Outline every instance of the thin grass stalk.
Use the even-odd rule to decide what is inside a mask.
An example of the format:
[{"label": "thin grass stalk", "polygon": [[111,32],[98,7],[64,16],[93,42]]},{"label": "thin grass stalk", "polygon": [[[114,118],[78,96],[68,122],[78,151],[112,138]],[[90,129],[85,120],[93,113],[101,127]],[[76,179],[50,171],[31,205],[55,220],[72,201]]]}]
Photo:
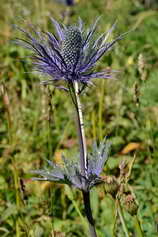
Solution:
[{"label": "thin grass stalk", "polygon": [[143,232],[141,228],[140,222],[137,215],[135,215],[134,218],[134,223],[136,231],[136,233],[137,237],[143,237],[144,236]]},{"label": "thin grass stalk", "polygon": [[20,237],[20,229],[19,224],[17,219],[16,224],[16,237]]},{"label": "thin grass stalk", "polygon": [[124,216],[122,208],[119,199],[117,203],[118,207],[118,214],[122,225],[123,229],[124,232],[126,237],[130,237],[129,233],[128,232],[128,228],[127,228]]},{"label": "thin grass stalk", "polygon": [[[8,143],[10,147],[14,146],[13,137],[13,126],[11,114],[10,100],[8,95],[7,88],[2,84],[0,88],[0,92],[1,92],[5,109],[7,117],[7,121],[8,139]],[[16,199],[16,205],[19,213],[21,209],[21,199],[19,191],[20,190],[19,185],[19,177],[18,172],[16,168],[16,162],[14,157],[15,156],[11,157],[12,169],[14,183]],[[18,218],[16,220],[16,225],[15,223],[16,231],[16,235],[17,237],[20,236],[20,228],[19,221],[21,217],[19,215]]]},{"label": "thin grass stalk", "polygon": [[92,123],[92,129],[93,139],[94,141],[97,140],[97,136],[96,125],[96,116],[94,111],[92,111],[91,119]]},{"label": "thin grass stalk", "polygon": [[76,201],[75,201],[73,193],[71,188],[70,188],[67,184],[66,189],[67,193],[66,191],[68,197],[72,202],[76,211],[80,217],[81,220],[85,229],[86,232],[87,230],[87,225],[85,221],[85,219],[80,210],[78,206]]},{"label": "thin grass stalk", "polygon": [[67,25],[69,23],[71,14],[71,8],[73,7],[67,6],[65,10],[64,24]]},{"label": "thin grass stalk", "polygon": [[36,10],[35,12],[37,12],[35,14],[36,20],[39,20],[41,11],[40,10],[39,4],[39,0],[34,0],[34,6]]},{"label": "thin grass stalk", "polygon": [[117,199],[115,202],[115,214],[113,227],[112,231],[113,237],[117,236],[115,235],[117,220],[118,214],[117,203]]},{"label": "thin grass stalk", "polygon": [[45,16],[46,7],[45,0],[41,0],[40,2],[41,14],[41,15],[43,19],[43,25],[44,31],[47,31],[47,24]]},{"label": "thin grass stalk", "polygon": [[5,86],[3,83],[0,87],[0,94],[1,96],[2,94],[3,102],[5,109],[7,117],[7,126],[8,136],[9,144],[12,144],[12,122],[10,102],[6,87]]},{"label": "thin grass stalk", "polygon": [[101,87],[101,91],[99,97],[99,104],[98,119],[99,135],[100,142],[102,139],[103,141],[103,120],[102,116],[103,114],[104,98],[104,91],[105,85],[104,87],[105,80],[102,80]]}]

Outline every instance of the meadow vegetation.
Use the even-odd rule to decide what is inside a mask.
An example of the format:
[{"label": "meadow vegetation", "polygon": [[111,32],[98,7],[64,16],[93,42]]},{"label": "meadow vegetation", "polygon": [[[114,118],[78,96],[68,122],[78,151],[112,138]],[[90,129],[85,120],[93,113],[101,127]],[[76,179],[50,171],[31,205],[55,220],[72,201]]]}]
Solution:
[{"label": "meadow vegetation", "polygon": [[[117,19],[117,26],[113,32],[112,39],[124,32],[130,31],[123,40],[119,41],[111,51],[105,55],[97,66],[98,70],[108,68],[119,70],[116,76],[116,80],[94,80],[94,85],[87,88],[82,98],[83,109],[87,142],[89,151],[94,141],[100,142],[105,136],[112,142],[109,160],[104,168],[103,176],[110,175],[119,176],[119,166],[121,161],[127,162],[127,166],[135,158],[128,184],[131,191],[135,196],[139,207],[138,216],[145,237],[158,237],[158,36],[158,1],[124,0],[80,0],[70,9],[54,0],[24,0],[20,1],[8,0],[1,0],[0,9],[0,92],[0,236],[17,237],[25,236],[36,237],[49,237],[53,236],[60,237],[87,236],[87,227],[84,217],[82,196],[80,192],[65,185],[47,182],[32,181],[30,170],[46,167],[46,158],[60,163],[63,152],[68,157],[76,157],[78,149],[74,119],[74,114],[70,98],[64,93],[51,86],[41,86],[39,83],[42,77],[32,72],[32,66],[28,51],[14,44],[13,40],[17,37],[22,37],[22,33],[15,29],[14,24],[24,28],[29,24],[34,24],[41,29],[50,31],[54,30],[50,22],[51,16],[61,22],[65,21],[75,23],[79,16],[89,25],[101,14],[101,18],[98,27],[98,32],[103,34]],[[125,236],[118,217],[115,221],[115,202],[105,191],[103,185],[92,189],[91,199],[94,217],[96,221],[96,227],[99,237]],[[136,236],[137,221],[123,208],[124,217],[131,236]],[[114,222],[116,222],[114,235]],[[65,12],[70,15],[65,17]]]}]

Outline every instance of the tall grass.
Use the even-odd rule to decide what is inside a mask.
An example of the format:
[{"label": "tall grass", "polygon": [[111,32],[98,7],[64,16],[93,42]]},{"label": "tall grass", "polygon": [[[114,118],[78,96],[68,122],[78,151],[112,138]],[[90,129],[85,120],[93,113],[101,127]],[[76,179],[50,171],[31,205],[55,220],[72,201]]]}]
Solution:
[{"label": "tall grass", "polygon": [[[54,89],[50,87],[52,97],[39,86],[37,76],[30,73],[31,67],[27,51],[17,47],[11,42],[17,35],[12,24],[26,25],[24,21],[40,25],[40,28],[52,30],[49,24],[49,15],[61,20],[65,6],[52,1],[6,1],[2,0],[0,7],[1,13],[0,21],[1,25],[0,34],[0,83],[1,93],[0,106],[1,110],[0,117],[0,211],[0,236],[84,236],[86,228],[82,229],[83,217],[83,208],[82,197],[79,192],[67,190],[63,185],[56,185],[45,182],[41,183],[31,181],[29,171],[42,166],[45,158],[60,161],[62,152],[75,154],[77,150],[77,141],[73,125],[69,121],[74,115],[70,105],[71,101]],[[102,18],[98,31],[103,32],[108,28],[107,22],[112,24],[118,18],[116,33],[123,32],[134,29],[113,51],[113,54],[109,55],[99,64],[98,68],[112,67],[121,71],[119,75],[120,79],[115,81],[108,81],[103,85],[95,81],[95,86],[86,91],[83,101],[83,112],[88,111],[85,115],[85,128],[88,139],[88,144],[92,144],[93,140],[99,140],[105,136],[111,137],[112,145],[111,156],[104,170],[103,175],[111,175],[119,176],[119,163],[126,158],[130,162],[136,149],[137,151],[136,159],[132,171],[129,182],[137,198],[139,205],[138,215],[141,226],[146,236],[157,236],[158,213],[157,194],[158,187],[157,174],[158,170],[157,151],[158,132],[157,85],[157,64],[158,40],[156,36],[158,19],[156,4],[148,6],[136,0],[103,1],[89,1],[81,0],[73,8],[74,13],[70,21],[75,22],[79,15],[89,24],[93,18],[101,14]],[[99,188],[99,197],[92,190],[92,206],[94,210],[99,237],[112,236],[115,216],[114,201]],[[131,217],[126,210],[122,210],[129,233],[134,234],[134,225],[138,228],[139,222]],[[139,67],[137,63],[141,52],[145,59],[144,71],[146,72],[146,79],[142,84]],[[116,217],[115,236],[124,237],[124,232],[120,225],[120,219]],[[134,98],[135,94],[134,86],[136,81],[139,85],[139,106],[137,106]],[[10,103],[6,105],[6,98]]]}]

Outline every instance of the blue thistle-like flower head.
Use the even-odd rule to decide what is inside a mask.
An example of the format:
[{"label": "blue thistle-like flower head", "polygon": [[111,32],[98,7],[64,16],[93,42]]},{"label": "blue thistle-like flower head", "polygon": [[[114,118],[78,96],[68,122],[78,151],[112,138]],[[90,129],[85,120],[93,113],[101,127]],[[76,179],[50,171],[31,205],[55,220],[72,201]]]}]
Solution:
[{"label": "blue thistle-like flower head", "polygon": [[81,174],[80,166],[78,162],[73,162],[63,157],[63,165],[58,165],[48,160],[47,161],[50,167],[46,169],[42,170],[36,170],[32,171],[33,174],[37,174],[42,177],[32,178],[35,180],[50,181],[54,181],[67,184],[75,187],[79,189],[87,192],[88,191],[94,186],[103,182],[102,177],[101,179],[100,174],[102,171],[106,161],[108,160],[109,143],[102,142],[98,147],[96,144],[94,144],[92,152],[88,157],[87,162],[87,166],[86,177]]},{"label": "blue thistle-like flower head", "polygon": [[66,64],[68,69],[73,72],[74,68],[77,63],[80,56],[82,44],[82,37],[80,32],[77,28],[73,27],[69,27],[69,28],[65,30],[64,39],[62,42],[61,47],[61,54],[65,63]]},{"label": "blue thistle-like flower head", "polygon": [[61,25],[53,19],[50,19],[55,27],[56,31],[56,35],[49,32],[38,32],[33,29],[33,34],[27,31],[20,29],[25,35],[27,39],[17,39],[18,43],[20,43],[25,47],[33,51],[33,63],[36,69],[40,72],[50,77],[50,79],[42,82],[45,84],[62,81],[71,82],[76,81],[85,85],[89,84],[93,78],[111,78],[111,73],[115,71],[106,70],[99,72],[94,72],[94,67],[99,59],[108,51],[109,51],[116,42],[121,39],[123,35],[120,36],[108,43],[108,38],[113,29],[115,25],[112,26],[108,31],[97,38],[95,36],[96,26],[97,28],[98,18],[95,22],[88,30],[84,29],[83,23],[80,18],[77,26],[71,26]]}]

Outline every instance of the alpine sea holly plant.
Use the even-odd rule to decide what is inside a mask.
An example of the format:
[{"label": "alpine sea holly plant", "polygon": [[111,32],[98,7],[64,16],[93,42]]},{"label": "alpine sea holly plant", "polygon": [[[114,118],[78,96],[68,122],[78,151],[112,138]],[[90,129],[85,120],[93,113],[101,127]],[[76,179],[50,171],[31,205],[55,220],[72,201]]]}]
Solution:
[{"label": "alpine sea holly plant", "polygon": [[32,173],[39,175],[33,180],[42,180],[55,181],[73,186],[81,190],[83,194],[85,213],[89,224],[90,236],[97,237],[94,221],[92,214],[90,202],[90,192],[91,188],[103,182],[103,180],[100,175],[103,169],[104,165],[108,158],[109,142],[105,141],[101,142],[99,146],[95,144],[90,154],[87,153],[86,140],[85,136],[82,109],[80,98],[84,89],[92,83],[92,78],[112,79],[112,74],[116,71],[104,70],[100,72],[96,72],[94,68],[99,59],[107,52],[111,49],[114,44],[124,36],[122,35],[111,41],[108,41],[109,36],[115,26],[115,24],[105,33],[96,38],[95,34],[99,18],[91,25],[89,29],[85,29],[83,21],[79,19],[78,24],[69,26],[59,24],[55,19],[51,19],[56,31],[56,35],[50,32],[38,32],[32,26],[32,32],[17,28],[24,33],[25,37],[24,39],[17,39],[17,43],[20,44],[33,52],[32,58],[33,64],[36,70],[46,76],[48,76],[48,80],[41,81],[41,84],[47,85],[52,84],[56,87],[65,90],[69,95],[76,112],[77,126],[79,145],[80,157],[78,161],[71,162],[63,156],[63,165],[56,164],[51,161],[47,161],[50,168],[46,168],[42,170],[36,170]]}]

